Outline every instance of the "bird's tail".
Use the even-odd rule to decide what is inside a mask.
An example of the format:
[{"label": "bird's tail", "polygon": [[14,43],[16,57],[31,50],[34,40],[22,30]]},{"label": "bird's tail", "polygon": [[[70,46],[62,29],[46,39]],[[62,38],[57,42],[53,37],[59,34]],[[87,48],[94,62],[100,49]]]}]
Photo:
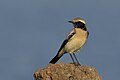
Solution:
[{"label": "bird's tail", "polygon": [[62,56],[63,55],[59,56],[58,53],[49,63],[55,64]]},{"label": "bird's tail", "polygon": [[64,49],[60,49],[57,54],[49,63],[53,63],[54,64],[62,57],[65,52]]},{"label": "bird's tail", "polygon": [[64,49],[60,49],[62,50],[59,50],[57,54],[49,63],[51,63],[55,64],[65,53]]}]

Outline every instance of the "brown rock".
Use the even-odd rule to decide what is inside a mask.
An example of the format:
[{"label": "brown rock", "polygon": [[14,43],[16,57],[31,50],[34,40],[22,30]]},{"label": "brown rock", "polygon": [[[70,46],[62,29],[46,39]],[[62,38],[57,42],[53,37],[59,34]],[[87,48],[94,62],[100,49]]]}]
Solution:
[{"label": "brown rock", "polygon": [[50,64],[44,69],[40,69],[35,72],[34,75],[35,80],[102,80],[102,79],[99,75],[94,67],[85,66],[81,66],[73,64],[68,64],[60,63],[58,64]]}]

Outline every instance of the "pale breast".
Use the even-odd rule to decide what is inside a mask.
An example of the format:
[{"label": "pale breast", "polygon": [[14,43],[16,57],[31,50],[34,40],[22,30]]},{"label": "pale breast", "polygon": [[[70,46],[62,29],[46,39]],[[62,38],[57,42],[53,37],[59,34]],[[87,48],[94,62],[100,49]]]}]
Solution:
[{"label": "pale breast", "polygon": [[65,47],[65,51],[69,53],[74,53],[78,51],[79,51],[80,48],[85,44],[87,37],[87,32],[80,29],[78,29],[77,28],[76,33],[69,41],[66,45]]}]

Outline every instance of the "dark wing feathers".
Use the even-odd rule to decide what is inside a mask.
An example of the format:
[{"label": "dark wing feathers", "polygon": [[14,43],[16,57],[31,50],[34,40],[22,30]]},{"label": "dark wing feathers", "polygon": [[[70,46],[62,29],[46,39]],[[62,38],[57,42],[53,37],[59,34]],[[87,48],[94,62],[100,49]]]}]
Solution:
[{"label": "dark wing feathers", "polygon": [[70,39],[75,33],[75,31],[72,31],[68,36],[63,42],[58,52],[58,54],[61,50],[67,43]]},{"label": "dark wing feathers", "polygon": [[87,39],[89,35],[89,34],[88,30],[87,33]]}]

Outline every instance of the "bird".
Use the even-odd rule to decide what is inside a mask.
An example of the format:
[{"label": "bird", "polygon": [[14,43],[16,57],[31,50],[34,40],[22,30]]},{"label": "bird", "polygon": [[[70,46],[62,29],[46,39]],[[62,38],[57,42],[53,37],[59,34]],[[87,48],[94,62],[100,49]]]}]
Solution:
[{"label": "bird", "polygon": [[[74,63],[78,62],[76,63],[80,65],[81,65],[78,60],[75,54],[76,53],[83,47],[87,40],[89,35],[88,29],[86,27],[86,21],[82,18],[77,17],[72,20],[67,22],[74,24],[73,25],[74,27],[72,31],[70,32],[69,33],[65,40],[63,42],[59,50],[58,49],[58,53],[56,55],[49,63],[55,64],[64,54],[69,53],[70,56],[73,62]],[[76,59],[76,62],[75,61]]]}]

